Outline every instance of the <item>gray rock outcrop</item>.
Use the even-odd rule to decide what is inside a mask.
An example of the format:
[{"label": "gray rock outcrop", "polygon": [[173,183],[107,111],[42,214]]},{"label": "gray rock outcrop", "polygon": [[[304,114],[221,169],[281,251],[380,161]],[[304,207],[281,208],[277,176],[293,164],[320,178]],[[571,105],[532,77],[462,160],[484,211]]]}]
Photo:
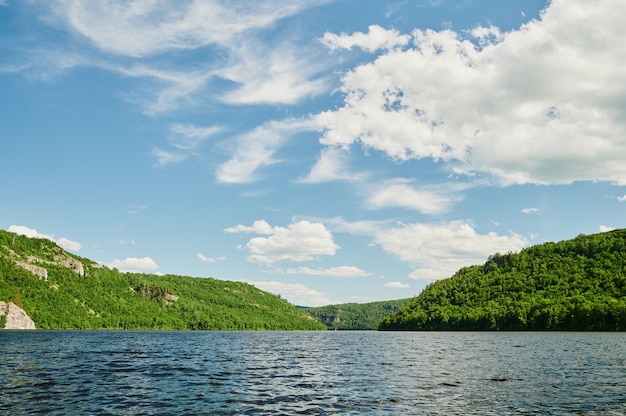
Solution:
[{"label": "gray rock outcrop", "polygon": [[37,266],[32,264],[26,263],[19,261],[15,261],[15,264],[29,271],[39,277],[39,278],[47,281],[48,279],[48,275],[47,271],[48,270],[43,267]]},{"label": "gray rock outcrop", "polygon": [[7,302],[0,301],[0,316],[6,315],[6,323],[4,329],[14,329],[23,330],[36,329],[34,321],[30,318],[24,310],[16,305],[12,302],[5,303]]}]

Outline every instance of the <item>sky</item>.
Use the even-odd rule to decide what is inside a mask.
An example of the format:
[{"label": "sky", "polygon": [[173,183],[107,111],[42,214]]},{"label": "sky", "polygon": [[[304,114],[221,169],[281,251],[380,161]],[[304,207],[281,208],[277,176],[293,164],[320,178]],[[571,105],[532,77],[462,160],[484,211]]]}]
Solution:
[{"label": "sky", "polygon": [[71,252],[121,271],[206,277],[247,282],[305,307],[415,297],[432,281],[452,276],[461,267],[484,263],[490,254],[516,252],[531,245],[626,227],[626,46],[623,20],[626,4],[623,0],[418,0],[412,1],[340,0],[0,0],[0,229],[51,239]]}]

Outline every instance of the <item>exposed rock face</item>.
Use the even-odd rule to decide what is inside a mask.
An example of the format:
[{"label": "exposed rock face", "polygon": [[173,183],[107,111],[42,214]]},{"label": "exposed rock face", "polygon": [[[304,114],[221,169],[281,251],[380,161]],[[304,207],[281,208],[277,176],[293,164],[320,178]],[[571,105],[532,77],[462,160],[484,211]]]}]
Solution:
[{"label": "exposed rock face", "polygon": [[48,277],[48,275],[47,270],[43,267],[37,266],[30,264],[18,261],[15,261],[15,264],[29,271],[39,277],[39,278],[47,281]]},{"label": "exposed rock face", "polygon": [[84,276],[85,273],[83,264],[79,261],[73,258],[69,257],[61,256],[56,256],[57,263],[63,266],[71,269],[76,272],[80,276]]},{"label": "exposed rock face", "polygon": [[28,316],[24,310],[16,305],[12,302],[7,303],[0,300],[0,316],[6,315],[6,323],[4,329],[19,329],[23,330],[36,329],[35,324],[32,319]]}]

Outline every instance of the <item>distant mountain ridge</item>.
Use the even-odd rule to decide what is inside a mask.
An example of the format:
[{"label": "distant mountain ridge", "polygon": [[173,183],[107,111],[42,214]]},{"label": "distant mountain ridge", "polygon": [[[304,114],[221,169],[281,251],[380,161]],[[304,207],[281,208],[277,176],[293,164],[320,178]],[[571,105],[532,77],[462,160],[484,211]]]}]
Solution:
[{"label": "distant mountain ridge", "polygon": [[[0,229],[0,301],[15,305],[25,311],[39,329],[146,329],[177,330],[322,330],[327,328],[308,314],[278,296],[261,290],[249,284],[206,278],[196,278],[184,276],[123,273],[100,265],[93,261],[67,252],[50,240],[26,237]],[[0,316],[0,328],[4,326],[7,317]]]},{"label": "distant mountain ridge", "polygon": [[385,318],[393,313],[398,311],[403,306],[411,301],[411,297],[404,299],[374,302],[366,303],[351,303],[305,308],[314,318],[326,325],[328,329],[345,330],[376,330],[380,322]]},{"label": "distant mountain ridge", "polygon": [[525,249],[518,253],[493,254],[485,264],[463,268],[450,278],[434,282],[402,309],[384,319],[379,326],[379,330],[561,330],[626,331],[626,230],[621,229],[593,235],[581,235],[571,240],[537,245]]}]

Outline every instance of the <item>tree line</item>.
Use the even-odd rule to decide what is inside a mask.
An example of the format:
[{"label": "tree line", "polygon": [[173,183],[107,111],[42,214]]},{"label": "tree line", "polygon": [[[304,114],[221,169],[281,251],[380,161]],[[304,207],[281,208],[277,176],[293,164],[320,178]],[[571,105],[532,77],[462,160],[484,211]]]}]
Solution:
[{"label": "tree line", "polygon": [[[196,278],[185,276],[124,273],[98,265],[94,262],[65,252],[53,242],[45,239],[34,239],[0,230],[0,301],[13,301],[25,310],[39,329],[149,329],[172,330],[324,330],[325,326],[279,296],[263,291],[249,284],[208,278]],[[47,262],[33,261],[48,270],[48,281],[41,279],[16,264],[14,260],[27,261],[35,257]],[[59,253],[79,259],[85,267],[85,276],[80,276],[71,269],[58,264],[52,264]]]},{"label": "tree line", "polygon": [[495,254],[489,257],[485,264],[462,268],[450,278],[434,282],[402,309],[384,319],[378,327],[382,330],[565,330],[626,331],[626,230],[615,230],[610,232],[591,235],[581,235],[573,239],[556,243],[551,242],[530,247],[518,253]]}]

